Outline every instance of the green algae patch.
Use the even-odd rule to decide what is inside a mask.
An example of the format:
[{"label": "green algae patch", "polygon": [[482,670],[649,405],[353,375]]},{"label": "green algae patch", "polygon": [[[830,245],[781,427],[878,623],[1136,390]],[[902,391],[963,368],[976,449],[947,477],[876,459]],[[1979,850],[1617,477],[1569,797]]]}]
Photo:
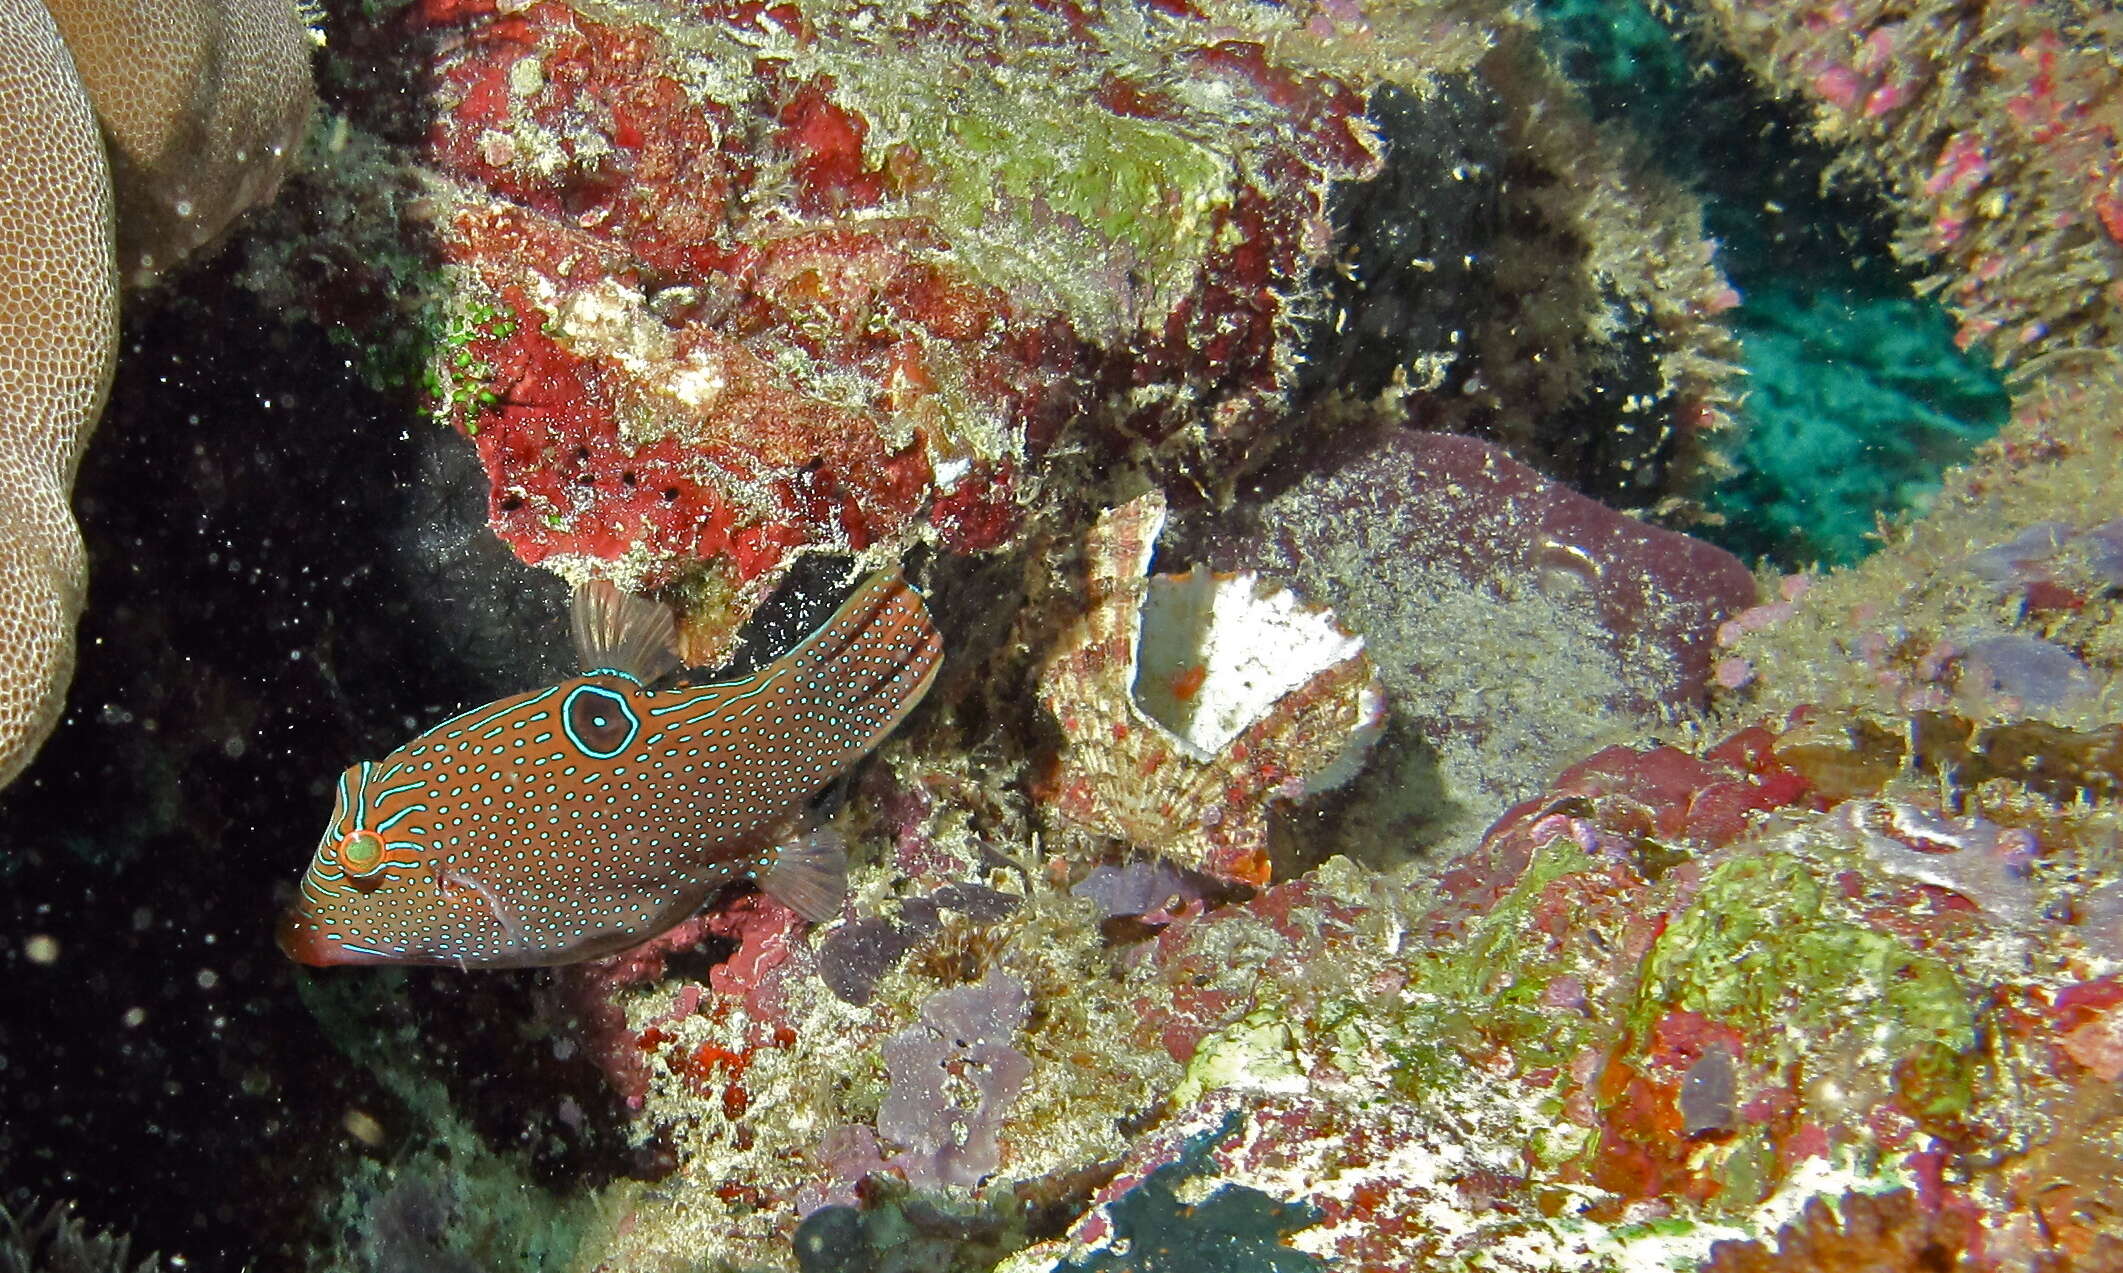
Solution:
[{"label": "green algae patch", "polygon": [[1761,1056],[1787,1066],[1809,1052],[1808,1071],[1871,1071],[1867,1086],[1898,1087],[1912,1112],[1935,1119],[1965,1113],[1973,1099],[1972,1051],[1977,1037],[1970,995],[1948,967],[1888,935],[1837,915],[1828,889],[1800,860],[1767,853],[1726,863],[1710,874],[1693,903],[1673,920],[1651,951],[1630,1026],[1638,1039],[1648,1038],[1658,1018],[1679,1008],[1740,1029]]},{"label": "green algae patch", "polygon": [[1472,932],[1458,945],[1432,950],[1414,960],[1410,1009],[1383,1047],[1393,1059],[1392,1085],[1405,1096],[1454,1082],[1472,1060],[1505,1048],[1520,1071],[1566,1065],[1590,1039],[1593,1024],[1580,1014],[1559,1013],[1543,1000],[1558,978],[1581,974],[1587,944],[1581,933],[1563,941],[1555,941],[1536,920],[1554,886],[1568,887],[1576,876],[1593,879],[1594,860],[1574,843],[1560,837],[1539,849],[1514,888],[1477,922]]},{"label": "green algae patch", "polygon": [[[851,100],[872,123],[872,141],[905,141],[916,149],[929,178],[908,191],[914,203],[931,215],[978,274],[1019,298],[1040,297],[1066,311],[1080,332],[1107,341],[1162,327],[1166,314],[1193,288],[1204,257],[1214,246],[1215,215],[1230,204],[1237,175],[1234,163],[1211,145],[1186,135],[1176,123],[1117,115],[1091,103],[1096,87],[1068,68],[1006,67],[949,81],[910,80],[881,62],[835,66]],[[1132,287],[1111,270],[1085,268],[1085,261],[1125,262]]]},{"label": "green algae patch", "polygon": [[1297,1053],[1295,1036],[1280,1007],[1263,1006],[1237,1022],[1203,1039],[1171,1099],[1178,1106],[1190,1105],[1207,1091],[1224,1088],[1290,1092],[1303,1090],[1306,1083],[1305,1069]]}]

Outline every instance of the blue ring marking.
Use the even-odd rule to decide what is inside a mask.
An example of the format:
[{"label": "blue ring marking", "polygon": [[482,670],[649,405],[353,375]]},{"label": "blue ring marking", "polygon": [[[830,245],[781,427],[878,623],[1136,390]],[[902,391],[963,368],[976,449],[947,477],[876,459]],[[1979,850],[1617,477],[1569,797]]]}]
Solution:
[{"label": "blue ring marking", "polygon": [[[602,760],[612,759],[626,751],[638,733],[640,726],[639,719],[621,695],[607,688],[594,685],[581,685],[570,693],[561,708],[561,723],[569,741],[578,751],[589,757]],[[575,733],[572,722],[573,708],[576,699],[585,694],[595,694],[611,701],[628,724],[627,734],[610,750],[601,750],[588,746]]]},{"label": "blue ring marking", "polygon": [[612,676],[626,680],[638,687],[643,685],[641,679],[633,673],[623,669],[608,666],[588,670],[582,674],[586,677],[605,676]]}]

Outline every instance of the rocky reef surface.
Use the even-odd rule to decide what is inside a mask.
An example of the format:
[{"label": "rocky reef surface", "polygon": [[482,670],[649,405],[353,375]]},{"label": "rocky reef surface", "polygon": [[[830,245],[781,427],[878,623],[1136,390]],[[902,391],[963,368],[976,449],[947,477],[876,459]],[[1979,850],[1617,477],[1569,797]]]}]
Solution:
[{"label": "rocky reef surface", "polygon": [[[2055,274],[1939,249],[1937,291],[1968,335],[2026,360],[2006,427],[1856,565],[1756,572],[1688,521],[1726,465],[1734,303],[1692,199],[1585,109],[1520,10],[1480,3],[812,4],[414,0],[330,10],[322,119],[286,195],[243,244],[138,315],[79,501],[94,568],[80,684],[47,751],[4,796],[3,1179],[204,1268],[665,1271],[2086,1268],[2123,1264],[2123,424],[2123,380],[2093,337],[2113,323],[2115,232],[2098,191],[2056,233],[2108,280],[2060,308]],[[834,579],[903,559],[947,638],[930,698],[851,780],[833,822],[854,858],[841,916],[816,926],[746,886],[635,951],[540,973],[288,968],[270,923],[324,819],[333,774],[460,707],[561,676],[561,579],[611,578],[674,603],[694,662],[771,654]],[[1779,53],[1750,9],[1703,19],[1768,85],[1815,93],[1882,188],[1914,204],[1940,160],[2053,106],[2056,161],[1951,177],[2049,192],[2063,168],[2113,183],[2115,140],[2065,100],[2099,77],[2095,58],[2046,83],[2004,53],[1948,93],[1968,142],[1911,150],[1900,113],[1949,54],[1890,21],[1846,69],[1835,22]]]}]

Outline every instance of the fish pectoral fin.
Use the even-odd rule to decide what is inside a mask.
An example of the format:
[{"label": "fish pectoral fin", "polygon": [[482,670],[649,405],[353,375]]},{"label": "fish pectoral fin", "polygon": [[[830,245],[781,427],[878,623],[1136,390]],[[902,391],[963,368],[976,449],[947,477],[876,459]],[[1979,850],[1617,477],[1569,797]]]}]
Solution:
[{"label": "fish pectoral fin", "polygon": [[761,889],[812,923],[823,923],[838,917],[846,891],[847,857],[843,840],[836,832],[820,829],[783,843],[777,850],[772,864],[757,875]]},{"label": "fish pectoral fin", "polygon": [[646,686],[676,670],[680,664],[675,618],[668,607],[658,602],[626,593],[607,580],[596,580],[575,589],[571,606],[571,630],[577,654],[585,671],[609,670],[621,673]]}]

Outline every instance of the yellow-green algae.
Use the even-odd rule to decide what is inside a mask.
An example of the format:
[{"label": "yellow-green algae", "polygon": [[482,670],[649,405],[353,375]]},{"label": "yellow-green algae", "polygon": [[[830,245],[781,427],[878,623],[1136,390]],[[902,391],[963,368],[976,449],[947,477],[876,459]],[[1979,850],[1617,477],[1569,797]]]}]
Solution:
[{"label": "yellow-green algae", "polygon": [[1472,1058],[1492,1050],[1503,1040],[1520,1070],[1566,1064],[1584,1045],[1595,1026],[1589,1019],[1542,1008],[1541,997],[1556,977],[1583,971],[1584,949],[1548,940],[1529,921],[1550,884],[1593,867],[1593,859],[1573,842],[1561,836],[1539,849],[1513,890],[1477,922],[1461,944],[1414,952],[1408,1010],[1393,1024],[1387,1050],[1395,1059],[1393,1085],[1405,1095],[1464,1080]]},{"label": "yellow-green algae", "polygon": [[[1123,341],[1137,330],[1158,330],[1171,309],[1195,286],[1204,256],[1217,245],[1212,230],[1215,214],[1229,206],[1238,176],[1237,156],[1192,136],[1184,123],[1133,118],[1087,107],[1098,84],[1081,58],[1070,57],[935,80],[906,77],[891,63],[862,58],[835,63],[848,100],[872,122],[871,148],[898,138],[915,144],[936,180],[911,192],[913,205],[932,214],[976,273],[1019,297],[1042,297],[1061,308],[1084,336],[1103,342]],[[1135,278],[1132,289],[1104,271],[1056,266],[1055,251],[1086,261],[1127,261]]]},{"label": "yellow-green algae", "polygon": [[1828,888],[1800,861],[1773,851],[1741,857],[1713,869],[1694,901],[1669,924],[1646,960],[1643,986],[1628,1020],[1640,1040],[1667,1011],[1685,1009],[1739,1029],[1752,1042],[1770,1048],[1780,1066],[1834,1039],[1864,1037],[1885,1070],[1903,1070],[1903,1091],[1916,1110],[1934,1118],[1960,1114],[1973,1104],[1971,1054],[1977,1038],[1971,995],[1943,962],[1917,952],[1896,938],[1834,915]]}]

